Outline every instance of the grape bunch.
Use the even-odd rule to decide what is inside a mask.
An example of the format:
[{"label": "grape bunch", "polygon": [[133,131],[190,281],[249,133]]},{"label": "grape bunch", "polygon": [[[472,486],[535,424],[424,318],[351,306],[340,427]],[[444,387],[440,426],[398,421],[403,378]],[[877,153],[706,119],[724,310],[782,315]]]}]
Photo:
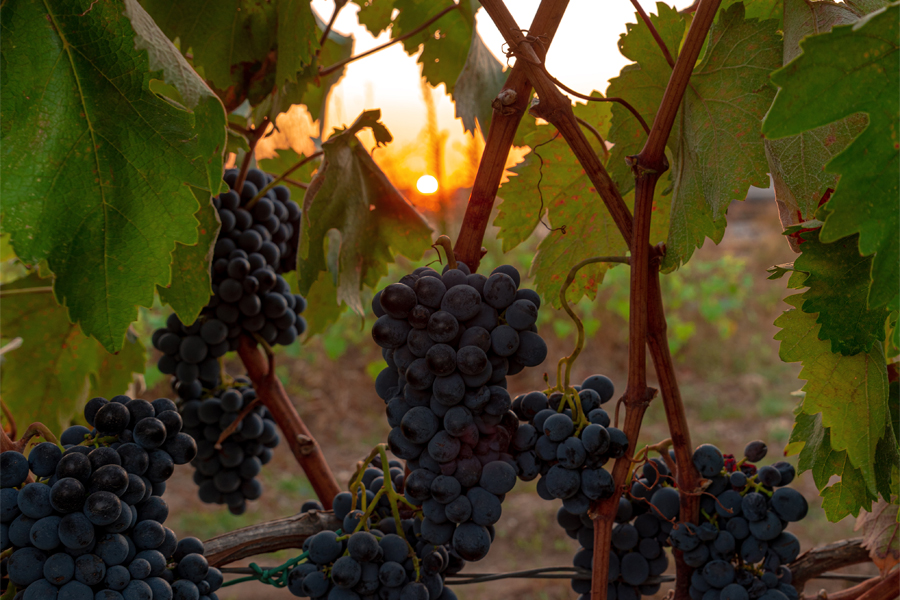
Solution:
[{"label": "grape bunch", "polygon": [[[459,572],[464,563],[444,546],[432,544],[421,538],[421,523],[407,506],[401,504],[401,513],[400,536],[386,496],[382,495],[367,522],[361,523],[366,514],[353,507],[353,493],[343,491],[333,499],[334,515],[343,520],[342,535],[328,530],[320,532],[304,541],[305,561],[293,568],[288,576],[288,590],[296,596],[306,598],[326,598],[333,600],[456,600],[456,595],[444,585],[443,576]],[[375,498],[377,490],[389,485],[396,490],[403,490],[404,472],[400,462],[390,461],[387,478],[377,457],[362,475],[367,507]],[[322,509],[316,501],[303,504],[302,512]],[[357,494],[357,506],[362,506],[362,489]]]},{"label": "grape bunch", "polygon": [[[664,573],[669,563],[665,548],[669,546],[668,538],[679,512],[679,494],[672,484],[672,478],[664,462],[657,458],[644,463],[641,473],[635,472],[630,493],[620,499],[612,533],[607,597],[612,600],[639,600],[643,596],[657,594],[661,584],[653,579]],[[593,564],[593,522],[586,513],[574,514],[561,507],[557,514],[557,521],[570,536],[583,546],[574,556],[573,565],[591,571]],[[592,583],[586,579],[572,579],[572,588],[586,600]]]},{"label": "grape bunch", "polygon": [[508,451],[519,421],[510,411],[511,399],[506,389],[506,376],[540,364],[547,356],[547,346],[535,330],[540,300],[534,291],[519,288],[519,271],[508,265],[496,268],[489,277],[470,273],[467,266],[459,262],[456,268],[447,268],[442,275],[425,266],[378,292],[371,305],[378,318],[371,331],[388,365],[376,378],[376,391],[385,402],[388,421],[392,429],[387,440],[393,454],[406,461],[411,473],[406,479],[405,496],[412,504],[423,507],[422,538],[433,545],[449,545],[460,558],[474,562],[486,556],[492,541],[491,527],[500,517],[502,500],[516,483],[515,461]]},{"label": "grape bunch", "polygon": [[701,502],[701,521],[698,526],[688,523],[679,523],[671,530],[670,539],[673,547],[682,551],[685,562],[696,569],[691,581],[690,596],[695,600],[745,600],[761,598],[768,600],[797,600],[799,594],[791,584],[792,576],[788,564],[797,558],[801,549],[798,539],[784,528],[790,523],[802,520],[808,512],[808,503],[800,493],[787,487],[796,474],[793,466],[783,461],[758,468],[751,463],[764,459],[766,452],[766,445],[756,440],[746,446],[744,458],[740,461],[709,444],[699,445],[692,457],[692,461],[702,477],[711,481]]},{"label": "grape bunch", "polygon": [[181,430],[183,423],[174,403],[164,397],[150,402],[118,395],[109,401],[96,397],[87,403],[83,416],[93,429],[78,425],[66,429],[60,437],[61,447],[51,442],[38,443],[27,456],[11,450],[0,454],[0,530],[3,550],[13,549],[5,565],[9,582],[18,588],[17,599],[38,600],[49,598],[117,600],[173,599],[173,591],[188,585],[177,581],[184,578],[212,593],[222,576],[208,566],[200,578],[199,558],[183,559],[175,569],[167,566],[182,559],[175,534],[163,525],[168,515],[168,506],[161,496],[176,465],[189,463],[197,453],[194,440]]},{"label": "grape bunch", "polygon": [[600,405],[609,401],[615,392],[612,382],[605,376],[594,374],[574,389],[577,395],[570,393],[568,398],[561,392],[551,393],[549,397],[543,392],[536,391],[517,397],[512,404],[513,411],[519,419],[527,422],[519,425],[511,444],[518,476],[526,482],[542,476],[537,485],[538,494],[545,499],[562,499],[564,508],[572,514],[586,514],[591,502],[611,495],[615,491],[611,474],[603,468],[607,461],[624,455],[628,447],[628,440],[623,431],[610,426],[610,417]]},{"label": "grape bunch", "polygon": [[214,396],[201,400],[190,400],[181,404],[180,413],[184,423],[184,431],[196,441],[197,453],[191,464],[195,470],[192,478],[199,487],[198,493],[201,500],[207,503],[225,504],[232,514],[241,515],[246,509],[246,500],[257,500],[262,495],[262,485],[256,477],[263,466],[272,459],[272,450],[281,440],[269,411],[261,405],[255,406],[236,426],[235,431],[224,440],[219,450],[215,447],[223,431],[233,424],[244,409],[257,400],[256,392],[245,378],[237,378],[234,387],[218,391]]}]

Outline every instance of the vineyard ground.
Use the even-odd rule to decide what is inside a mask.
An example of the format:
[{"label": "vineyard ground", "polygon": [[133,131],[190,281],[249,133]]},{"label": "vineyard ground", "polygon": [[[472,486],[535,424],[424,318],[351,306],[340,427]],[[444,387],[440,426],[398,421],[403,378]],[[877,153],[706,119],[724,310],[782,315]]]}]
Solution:
[{"label": "vineyard ground", "polygon": [[[740,452],[747,440],[764,439],[771,447],[766,463],[775,461],[789,436],[795,402],[790,393],[800,388],[799,365],[779,362],[772,321],[787,306],[779,301],[786,295],[783,281],[766,281],[766,267],[795,259],[784,240],[772,230],[771,221],[777,218],[774,202],[757,201],[732,204],[734,216],[719,248],[709,244],[699,251],[694,263],[717,259],[726,254],[742,258],[753,283],[743,307],[744,322],[725,342],[707,323],[699,322],[697,334],[675,359],[694,443],[711,442],[726,451]],[[279,373],[285,374],[287,388],[300,413],[317,438],[340,483],[348,481],[358,460],[387,435],[388,427],[366,366],[378,358],[375,344],[353,346],[337,361],[330,361],[319,348],[314,363],[281,356]],[[284,443],[260,476],[268,491],[239,518],[200,502],[188,468],[179,469],[169,483],[166,495],[172,516],[167,524],[180,536],[190,534],[206,538],[239,527],[295,513],[304,499],[313,498],[312,490]],[[533,485],[520,482],[504,504],[504,515],[497,527],[497,539],[488,557],[472,569],[478,572],[499,572],[569,564],[577,546],[555,523],[556,506],[539,499]],[[603,372],[624,388],[627,354],[627,323],[613,313],[597,311],[603,325],[587,346],[575,369],[576,380],[595,372]],[[454,588],[461,600],[519,599],[524,600],[559,600],[575,598],[567,580],[508,580]],[[854,535],[852,517],[831,526],[824,517],[810,473],[806,473],[793,485],[812,499],[809,517],[793,529],[805,548]],[[250,583],[223,589],[219,596],[224,600],[284,599],[293,597],[286,591]],[[641,434],[642,443],[652,443],[665,437],[666,427],[661,402],[650,407]],[[542,369],[520,375],[513,379],[513,394],[542,388]],[[550,357],[566,355],[574,342],[541,330],[550,345]],[[852,584],[840,581],[815,580],[806,587],[809,594],[822,589],[836,591]],[[297,554],[293,550],[257,558],[259,565],[276,565]],[[844,571],[874,576],[875,566],[867,563]],[[163,382],[144,393],[146,398],[168,395]],[[662,598],[667,586],[656,597]]]}]

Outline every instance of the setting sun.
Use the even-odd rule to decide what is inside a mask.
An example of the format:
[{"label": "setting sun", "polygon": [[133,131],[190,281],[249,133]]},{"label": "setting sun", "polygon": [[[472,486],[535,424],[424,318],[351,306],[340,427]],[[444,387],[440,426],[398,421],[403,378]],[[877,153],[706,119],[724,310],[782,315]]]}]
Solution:
[{"label": "setting sun", "polygon": [[438,182],[436,178],[430,175],[423,175],[417,180],[416,187],[419,192],[423,194],[434,194],[438,189]]}]

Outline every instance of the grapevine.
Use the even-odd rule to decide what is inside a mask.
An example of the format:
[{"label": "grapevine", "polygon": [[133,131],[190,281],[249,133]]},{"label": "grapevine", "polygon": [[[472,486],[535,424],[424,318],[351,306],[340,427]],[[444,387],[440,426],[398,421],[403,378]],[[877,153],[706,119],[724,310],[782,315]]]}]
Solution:
[{"label": "grapevine", "polygon": [[[0,351],[0,600],[216,600],[232,585],[281,587],[294,596],[338,600],[454,600],[456,586],[479,584],[503,598],[503,579],[566,580],[580,600],[632,600],[664,594],[674,600],[802,600],[813,597],[812,580],[852,583],[817,595],[835,600],[891,600],[900,580],[898,477],[900,470],[900,317],[899,186],[900,3],[882,1],[698,0],[690,6],[642,6],[640,0],[597,6],[541,0],[530,24],[519,22],[505,0],[411,2],[407,0],[338,1],[324,14],[317,3],[277,2],[253,6],[157,0],[2,2],[2,196]],[[778,357],[804,382],[801,390],[758,394],[760,406],[776,397],[791,426],[737,452],[696,427],[701,403],[750,418],[755,394],[736,383],[727,400],[702,398],[717,382],[698,351],[767,381],[781,378],[727,339],[734,330],[767,334],[759,317],[774,323]],[[769,185],[776,204],[754,224],[785,236],[779,250],[797,256],[768,270],[792,292],[759,293],[753,308],[718,301],[715,271],[699,283],[682,269],[731,233],[749,190]],[[193,477],[190,489],[215,514],[247,519],[276,500],[262,483],[281,476],[280,451],[290,451],[316,498],[304,502],[280,491],[292,514],[208,538],[180,530],[170,479],[180,466]],[[340,124],[358,69],[389,47],[391,89],[402,90],[403,64],[415,67],[429,116],[423,144],[405,144],[392,103]],[[503,560],[514,506],[534,492],[572,542],[571,566],[550,566],[540,553],[515,553],[515,572],[486,572],[471,563]],[[577,54],[554,39],[562,23],[590,24],[591,38],[622,6],[635,16],[616,44],[628,64],[591,92],[566,67],[613,63],[565,28]],[[473,173],[448,175],[437,88],[448,93]],[[820,523],[856,517],[857,537],[802,549]],[[697,303],[702,320],[718,325],[719,340],[701,341],[681,317]],[[355,404],[383,408],[387,427],[344,415],[348,393]],[[349,468],[329,453],[345,438],[372,450]],[[438,194],[403,182],[421,163],[438,184]],[[289,550],[280,565],[228,566],[276,550]],[[615,322],[597,319],[603,303],[627,325],[627,338],[614,340]],[[372,381],[350,387],[341,375],[355,370]],[[336,369],[316,378],[324,353]],[[571,333],[575,348],[559,352],[557,342]]]}]

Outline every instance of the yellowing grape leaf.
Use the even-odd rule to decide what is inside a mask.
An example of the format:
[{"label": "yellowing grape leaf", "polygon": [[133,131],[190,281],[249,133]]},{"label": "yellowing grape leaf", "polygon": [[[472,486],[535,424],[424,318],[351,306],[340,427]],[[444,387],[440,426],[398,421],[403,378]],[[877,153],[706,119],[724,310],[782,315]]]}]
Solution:
[{"label": "yellowing grape leaf", "polygon": [[[810,415],[803,412],[802,405],[795,415],[796,421],[789,441],[792,448],[801,447],[797,469],[801,473],[811,470],[816,487],[820,490],[826,516],[831,522],[836,522],[851,514],[858,515],[861,509],[868,509],[871,505],[873,498],[867,489],[864,479],[860,470],[851,464],[845,451],[836,451],[831,447],[830,430],[822,425],[822,414]],[[830,486],[828,484],[834,475],[842,478]]]},{"label": "yellowing grape leaf", "polygon": [[339,269],[336,301],[345,303],[358,313],[364,313],[360,298],[362,286],[374,287],[387,272],[387,265],[393,261],[395,254],[402,254],[412,260],[418,260],[431,245],[431,229],[425,220],[394,187],[368,154],[356,134],[362,127],[372,128],[377,139],[388,131],[378,121],[380,110],[364,111],[351,127],[331,137],[323,143],[324,159],[305,196],[303,221],[298,262],[298,285],[301,294],[308,295],[321,273],[328,270],[325,244],[331,229],[340,232]]},{"label": "yellowing grape leaf", "polygon": [[727,208],[733,200],[743,200],[750,186],[767,187],[769,182],[763,139],[759,132],[760,122],[774,97],[774,90],[768,83],[769,72],[781,65],[782,42],[778,30],[778,20],[745,19],[743,3],[736,3],[722,10],[710,30],[706,50],[701,63],[694,71],[682,105],[679,130],[669,140],[673,151],[672,176],[674,185],[671,222],[662,269],[671,270],[686,262],[707,237],[718,243],[724,234]]},{"label": "yellowing grape leaf", "polygon": [[896,93],[900,83],[900,4],[895,3],[861,19],[856,24],[834,27],[831,32],[809,37],[801,42],[802,54],[772,76],[772,81],[781,88],[764,122],[763,131],[770,138],[783,137],[825,125],[859,112],[867,113],[869,125],[846,149],[827,164],[826,169],[842,177],[824,210],[826,216],[820,239],[827,243],[858,232],[861,255],[874,255],[868,301],[870,306],[900,306],[900,203],[900,182],[896,176],[900,169],[900,96]]},{"label": "yellowing grape leaf", "polygon": [[[672,69],[668,64],[649,30],[636,15],[636,23],[627,23],[625,33],[621,35],[618,44],[621,54],[634,62],[623,68],[619,76],[611,79],[605,96],[623,98],[637,110],[648,124],[652,123],[660,103]],[[608,163],[608,172],[623,194],[634,188],[634,178],[625,157],[637,154],[642,148],[646,140],[647,134],[633,114],[620,104],[612,104],[612,123],[609,133],[609,140],[614,143]],[[674,58],[679,48],[686,26],[684,19],[673,7],[657,2],[657,15],[651,14],[650,19]],[[669,140],[678,140],[680,122],[677,118]]]},{"label": "yellowing grape leaf", "polygon": [[[578,162],[562,138],[551,125],[539,125],[531,118],[526,118],[520,126],[515,143],[531,147],[532,151],[512,170],[515,174],[501,189],[503,201],[494,224],[500,228],[504,251],[508,251],[529,237],[542,218],[552,229],[540,244],[531,269],[538,292],[554,306],[560,306],[559,292],[570,269],[584,259],[601,255],[623,256],[628,249],[604,204]],[[610,265],[601,263],[582,267],[567,292],[567,300],[574,302],[585,296],[596,298],[597,289]],[[657,184],[650,238],[654,243],[665,239],[670,196],[664,196],[663,192],[670,184],[667,176]],[[589,102],[575,105],[575,113],[605,137],[611,118],[609,102]],[[596,137],[591,132],[585,131],[595,151],[602,155],[604,151]],[[624,197],[630,208],[633,202],[633,193]]]},{"label": "yellowing grape leaf", "polygon": [[23,337],[23,346],[5,354],[0,371],[3,400],[9,407],[21,430],[37,420],[55,429],[67,426],[87,401],[89,392],[108,397],[125,392],[135,373],[142,373],[145,365],[145,349],[140,340],[129,331],[121,350],[116,354],[108,354],[96,340],[84,335],[78,325],[69,322],[65,308],[57,304],[52,294],[42,291],[53,284],[52,280],[32,275],[0,287],[4,294],[0,323],[4,337]]},{"label": "yellowing grape leaf", "polygon": [[867,549],[872,562],[878,567],[882,575],[886,575],[892,568],[900,563],[900,509],[894,496],[894,504],[884,499],[874,504],[871,511],[859,516],[854,531],[862,531],[863,539],[863,547]]},{"label": "yellowing grape leaf", "polygon": [[[774,323],[782,330],[774,337],[781,342],[779,354],[784,362],[801,362],[802,368],[799,378],[807,381],[802,390],[806,393],[803,403],[803,412],[810,415],[822,413],[822,425],[830,430],[830,444],[835,452],[845,451],[851,464],[860,470],[866,487],[873,496],[876,492],[875,458],[878,441],[885,435],[885,424],[888,416],[887,401],[888,388],[883,346],[876,343],[869,352],[848,356],[831,353],[831,343],[819,339],[819,332],[822,326],[817,323],[815,314],[809,314],[799,309],[803,301],[802,295],[793,295],[784,300],[794,308],[783,313]],[[845,489],[838,496],[842,497],[849,492]]]},{"label": "yellowing grape leaf", "polygon": [[870,351],[874,343],[884,342],[885,336],[885,322],[889,313],[885,307],[868,309],[866,301],[869,285],[869,276],[872,258],[860,256],[856,234],[828,244],[820,243],[818,230],[802,233],[801,254],[794,263],[795,270],[809,273],[802,284],[810,289],[802,294],[802,311],[817,315],[816,322],[821,325],[818,335],[819,339],[830,341],[832,352],[850,355]]},{"label": "yellowing grape leaf", "polygon": [[[162,58],[173,50],[169,43],[144,52],[148,38],[136,34],[121,2],[93,2],[89,0],[21,1],[2,5],[4,81],[0,94],[0,161],[4,174],[0,188],[4,231],[10,232],[17,256],[32,264],[45,260],[56,277],[54,292],[86,333],[97,338],[108,350],[119,350],[125,342],[125,332],[137,314],[137,306],[151,306],[156,286],[170,284],[172,253],[177,243],[197,244],[197,201],[188,186],[214,191],[219,188],[226,135],[222,103],[202,84],[180,85],[197,77],[189,69],[175,77]],[[149,68],[160,67],[190,105],[180,106],[151,92],[149,82],[160,77]]]}]

